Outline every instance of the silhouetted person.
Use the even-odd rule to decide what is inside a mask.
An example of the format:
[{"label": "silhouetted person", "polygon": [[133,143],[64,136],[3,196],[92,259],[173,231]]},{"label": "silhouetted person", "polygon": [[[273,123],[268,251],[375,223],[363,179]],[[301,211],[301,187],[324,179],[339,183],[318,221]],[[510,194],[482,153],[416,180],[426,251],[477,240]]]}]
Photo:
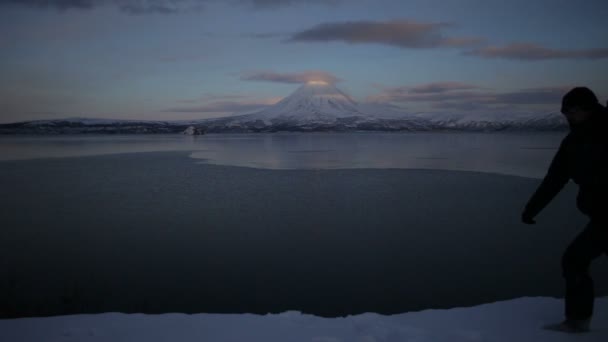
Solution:
[{"label": "silhouetted person", "polygon": [[577,206],[580,211],[590,218],[588,225],[573,241],[567,248],[562,259],[562,269],[566,284],[565,299],[565,320],[561,323],[546,327],[567,332],[587,332],[593,311],[594,293],[593,281],[588,272],[591,261],[603,254],[608,253],[608,113],[591,90],[585,87],[576,87],[563,96],[561,112],[566,116],[570,125],[570,132],[563,140],[542,182],[527,204],[522,215],[522,222],[529,224],[535,224],[534,218],[560,191],[569,180],[573,180],[579,187]]}]

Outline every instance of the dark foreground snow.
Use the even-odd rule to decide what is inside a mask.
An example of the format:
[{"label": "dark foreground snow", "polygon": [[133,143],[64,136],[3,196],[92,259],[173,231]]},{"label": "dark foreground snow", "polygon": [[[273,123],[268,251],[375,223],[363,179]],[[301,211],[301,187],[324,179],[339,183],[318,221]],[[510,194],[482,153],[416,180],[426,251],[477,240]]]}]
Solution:
[{"label": "dark foreground snow", "polygon": [[134,341],[157,342],[201,342],[251,342],[255,341],[266,342],[348,342],[409,342],[443,341],[449,342],[490,341],[520,342],[561,341],[608,341],[608,298],[599,299],[591,332],[580,335],[570,335],[541,329],[543,325],[557,322],[561,319],[562,300],[537,296],[536,298],[522,298],[472,307],[443,310],[431,310],[391,315],[368,313],[345,317],[325,318],[293,311],[264,315],[242,314],[196,314],[190,315],[175,313],[155,315],[112,313],[0,320],[0,340],[15,342],[65,342],[69,341],[92,342],[121,342]]}]

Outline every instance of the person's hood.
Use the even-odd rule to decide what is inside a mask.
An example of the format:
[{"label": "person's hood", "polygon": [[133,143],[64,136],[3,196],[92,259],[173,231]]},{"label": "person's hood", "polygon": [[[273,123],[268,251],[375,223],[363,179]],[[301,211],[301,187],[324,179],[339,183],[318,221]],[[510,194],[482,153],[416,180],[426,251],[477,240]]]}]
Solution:
[{"label": "person's hood", "polygon": [[591,115],[588,120],[582,123],[578,124],[572,124],[569,120],[569,126],[571,131],[587,130],[596,127],[600,127],[604,128],[607,123],[608,119],[608,108],[603,106],[598,103],[598,105]]}]

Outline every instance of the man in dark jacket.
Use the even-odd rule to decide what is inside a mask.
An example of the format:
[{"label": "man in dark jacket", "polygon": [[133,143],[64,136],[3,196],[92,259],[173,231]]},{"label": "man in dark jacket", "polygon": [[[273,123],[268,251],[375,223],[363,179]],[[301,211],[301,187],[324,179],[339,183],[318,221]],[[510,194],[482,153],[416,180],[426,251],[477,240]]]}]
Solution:
[{"label": "man in dark jacket", "polygon": [[591,219],[588,225],[573,241],[566,250],[562,259],[562,269],[566,284],[565,301],[565,321],[547,328],[568,332],[584,332],[589,330],[589,325],[593,311],[594,293],[593,281],[588,272],[591,261],[608,251],[608,114],[592,91],[584,87],[576,87],[563,96],[561,112],[566,116],[570,125],[570,132],[563,140],[542,182],[527,204],[522,215],[522,222],[529,224],[535,224],[534,217],[556,196],[569,180],[573,180],[579,187],[577,202],[577,208]]}]

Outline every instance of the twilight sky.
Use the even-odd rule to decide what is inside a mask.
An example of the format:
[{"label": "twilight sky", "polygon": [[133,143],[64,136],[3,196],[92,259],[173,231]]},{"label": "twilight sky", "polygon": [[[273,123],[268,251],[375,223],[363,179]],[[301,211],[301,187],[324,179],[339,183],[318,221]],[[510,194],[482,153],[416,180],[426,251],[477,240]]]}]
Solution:
[{"label": "twilight sky", "polygon": [[410,111],[558,111],[561,97],[570,87],[581,85],[589,86],[605,105],[608,92],[608,0],[569,1],[559,0],[230,0],[0,0],[0,122],[71,117],[178,120],[224,116],[267,106],[288,95],[303,83],[316,80],[330,82],[360,102],[371,101],[392,103]]}]

